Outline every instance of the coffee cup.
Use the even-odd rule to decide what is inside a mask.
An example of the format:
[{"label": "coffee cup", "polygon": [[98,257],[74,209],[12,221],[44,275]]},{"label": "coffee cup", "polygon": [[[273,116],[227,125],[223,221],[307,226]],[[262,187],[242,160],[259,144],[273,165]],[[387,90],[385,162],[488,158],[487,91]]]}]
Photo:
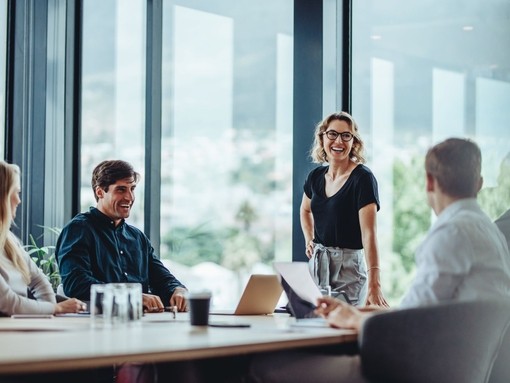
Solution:
[{"label": "coffee cup", "polygon": [[200,291],[198,292],[190,292],[187,296],[189,308],[190,316],[190,322],[192,326],[207,326],[209,322],[209,313],[211,297],[212,295],[210,291]]}]

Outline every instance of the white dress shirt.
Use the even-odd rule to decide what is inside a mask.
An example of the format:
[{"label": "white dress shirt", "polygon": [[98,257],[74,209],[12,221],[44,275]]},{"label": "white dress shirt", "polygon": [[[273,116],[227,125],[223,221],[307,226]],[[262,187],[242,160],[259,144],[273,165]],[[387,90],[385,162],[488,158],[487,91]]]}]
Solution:
[{"label": "white dress shirt", "polygon": [[471,300],[503,297],[510,298],[510,255],[505,238],[488,216],[482,211],[474,198],[457,200],[443,210],[438,216],[436,221],[431,227],[425,239],[416,252],[416,273],[410,288],[401,302],[401,307],[415,307],[450,300]]}]

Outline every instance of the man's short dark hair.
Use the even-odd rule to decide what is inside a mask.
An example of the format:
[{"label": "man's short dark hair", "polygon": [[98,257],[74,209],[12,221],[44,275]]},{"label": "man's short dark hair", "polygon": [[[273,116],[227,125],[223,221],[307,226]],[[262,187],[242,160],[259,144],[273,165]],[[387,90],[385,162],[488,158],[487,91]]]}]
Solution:
[{"label": "man's short dark hair", "polygon": [[425,163],[426,172],[434,177],[437,181],[442,191],[450,196],[457,198],[467,198],[476,197],[480,187],[481,173],[481,153],[480,149],[476,143],[468,139],[450,138],[436,145],[429,150],[426,156]]},{"label": "man's short dark hair", "polygon": [[133,178],[134,182],[138,183],[140,176],[129,163],[121,160],[105,160],[98,164],[93,171],[91,184],[96,202],[98,198],[96,194],[96,189],[98,186],[106,192],[108,191],[108,187],[120,180],[128,178]]}]

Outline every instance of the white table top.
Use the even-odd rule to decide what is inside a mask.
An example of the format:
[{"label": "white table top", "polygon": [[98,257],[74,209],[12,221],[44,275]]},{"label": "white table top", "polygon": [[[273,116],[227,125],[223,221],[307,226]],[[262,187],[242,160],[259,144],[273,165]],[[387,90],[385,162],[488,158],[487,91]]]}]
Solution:
[{"label": "white table top", "polygon": [[140,323],[107,329],[92,329],[89,317],[55,317],[47,319],[24,319],[0,318],[0,373],[38,372],[106,366],[127,362],[157,362],[183,360],[208,357],[236,355],[243,353],[254,353],[300,347],[337,344],[356,341],[358,335],[353,331],[328,328],[306,328],[293,326],[294,319],[285,314],[277,314],[269,316],[211,316],[210,322],[232,322],[249,323],[251,327],[241,328],[194,327],[189,324],[188,313],[178,313],[175,320],[170,313],[146,314]]}]

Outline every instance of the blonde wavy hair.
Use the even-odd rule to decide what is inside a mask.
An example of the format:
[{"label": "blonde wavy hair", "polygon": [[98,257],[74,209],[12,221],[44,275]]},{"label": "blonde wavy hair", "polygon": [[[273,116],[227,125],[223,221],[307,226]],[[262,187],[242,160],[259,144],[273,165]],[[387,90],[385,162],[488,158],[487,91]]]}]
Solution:
[{"label": "blonde wavy hair", "polygon": [[316,125],[312,147],[310,151],[310,157],[314,163],[321,163],[328,162],[327,156],[323,146],[323,134],[334,120],[344,121],[348,124],[353,135],[353,144],[349,156],[354,162],[363,164],[367,161],[364,156],[364,144],[359,134],[357,124],[351,115],[345,112],[336,112],[329,115]]},{"label": "blonde wavy hair", "polygon": [[30,282],[30,276],[28,266],[23,256],[24,252],[17,237],[9,230],[13,222],[13,214],[11,204],[11,198],[16,191],[20,184],[20,170],[18,166],[13,164],[9,164],[4,161],[0,160],[0,245],[0,249],[22,275],[24,280],[28,285]]}]

